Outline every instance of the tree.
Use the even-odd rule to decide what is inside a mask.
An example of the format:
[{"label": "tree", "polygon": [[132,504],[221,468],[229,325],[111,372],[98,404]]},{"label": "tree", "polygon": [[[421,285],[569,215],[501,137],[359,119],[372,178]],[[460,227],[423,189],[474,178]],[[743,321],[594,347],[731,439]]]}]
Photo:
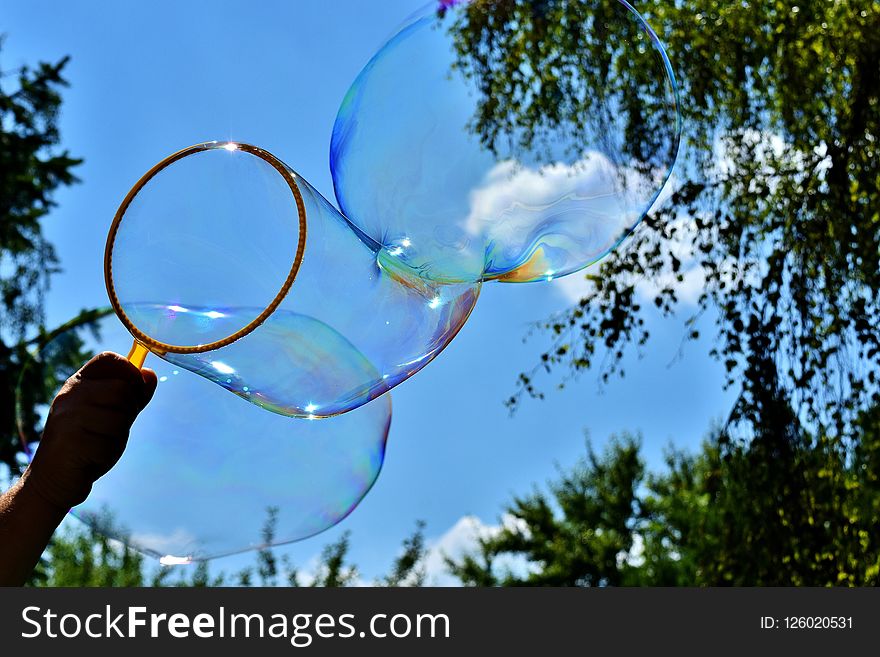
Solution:
[{"label": "tree", "polygon": [[[714,0],[645,0],[637,5],[668,48],[680,85],[684,142],[671,201],[644,220],[627,245],[611,254],[587,279],[589,292],[577,306],[543,324],[554,340],[534,371],[521,375],[520,388],[508,403],[514,409],[524,395],[543,396],[535,375],[563,368],[574,374],[598,365],[604,380],[618,373],[627,348],[642,348],[650,338],[638,285],[644,280],[660,282],[651,304],[665,317],[679,313],[675,287],[688,275],[704,282],[697,310],[685,318],[685,336],[698,338],[697,321],[705,314],[716,319],[717,340],[714,352],[741,393],[730,415],[698,456],[671,455],[668,472],[646,478],[652,496],[640,495],[629,523],[633,535],[620,543],[639,541],[638,569],[621,549],[619,564],[605,558],[566,566],[572,555],[598,554],[611,532],[602,519],[592,518],[600,538],[583,533],[584,546],[556,553],[553,541],[570,544],[579,516],[599,500],[590,483],[606,469],[590,454],[584,470],[568,475],[585,493],[574,508],[556,483],[552,495],[516,501],[509,511],[527,524],[524,536],[508,528],[460,566],[471,583],[499,581],[490,564],[507,547],[539,567],[527,577],[513,574],[512,583],[540,582],[559,569],[568,584],[631,581],[642,583],[864,583],[876,580],[878,516],[868,500],[878,492],[868,473],[876,432],[865,425],[880,404],[880,331],[880,168],[876,141],[880,130],[880,6],[867,0],[725,3]],[[622,149],[637,161],[655,148],[668,125],[657,106],[658,84],[641,61],[631,23],[619,3],[590,0],[497,0],[467,4],[452,27],[458,54],[456,65],[482,92],[470,127],[489,150],[511,140],[526,150],[561,126],[595,136],[603,121],[625,136]],[[640,485],[636,469],[627,487]],[[607,456],[623,465],[623,452]]]},{"label": "tree", "polygon": [[[554,343],[533,372],[523,374],[512,407],[525,395],[541,396],[537,373],[563,368],[575,373],[601,363],[605,379],[618,372],[627,347],[645,345],[650,337],[637,287],[644,280],[665,282],[652,302],[664,317],[678,314],[676,286],[688,274],[705,282],[697,310],[685,319],[686,337],[698,338],[697,321],[706,312],[715,318],[718,341],[713,353],[726,365],[729,386],[741,379],[743,404],[752,405],[763,392],[755,388],[760,350],[772,353],[778,380],[798,418],[833,435],[854,436],[859,413],[880,400],[880,164],[878,160],[880,118],[880,5],[870,0],[729,3],[718,0],[644,0],[637,5],[668,49],[680,84],[684,141],[671,202],[644,220],[625,248],[618,249],[586,276],[590,288],[581,304],[545,323]],[[662,125],[657,125],[656,84],[639,64],[638,49],[626,44],[632,22],[619,22],[620,4],[595,0],[497,0],[469,4],[454,25],[459,67],[482,92],[471,127],[487,147],[523,133],[529,139],[564,124],[579,125],[577,116],[619,112],[625,147],[633,157],[649,152]]]},{"label": "tree", "polygon": [[[880,432],[880,407],[875,407],[856,420],[858,450],[843,450],[841,438],[812,434],[799,425],[785,398],[772,394],[763,399],[758,422],[764,429],[750,440],[734,439],[723,430],[714,430],[697,454],[670,451],[664,471],[645,473],[636,438],[613,439],[600,458],[590,448],[583,462],[564,472],[544,491],[516,499],[504,510],[511,517],[498,534],[482,540],[476,552],[448,562],[452,573],[468,585],[547,585],[580,586],[611,585],[744,585],[859,586],[880,584]],[[499,565],[518,559],[518,569],[501,569]]]},{"label": "tree", "polygon": [[[499,532],[480,538],[477,549],[457,560],[446,559],[451,573],[467,586],[706,586],[739,585],[862,586],[880,583],[880,407],[872,408],[857,420],[858,449],[846,450],[842,438],[810,433],[798,423],[786,399],[777,393],[762,399],[758,417],[765,430],[745,441],[720,428],[712,430],[697,453],[670,450],[664,468],[648,472],[640,455],[640,439],[630,435],[612,438],[601,454],[589,447],[582,461],[560,472],[546,489],[515,497],[504,510],[506,519]],[[350,535],[346,533],[323,549],[315,570],[302,574],[286,557],[279,559],[271,546],[255,553],[255,565],[234,573],[212,574],[207,562],[183,569],[152,568],[135,552],[88,529],[79,528],[56,538],[36,584],[59,586],[216,586],[231,582],[238,585],[349,586],[359,581],[358,567],[349,561]],[[374,580],[378,586],[424,585],[424,525],[419,523],[386,574]],[[270,544],[274,539],[275,515],[269,510],[262,537]]]},{"label": "tree", "polygon": [[[64,378],[63,371],[68,365],[81,363],[77,345],[72,341],[45,360],[46,368],[34,369],[22,380],[22,367],[29,359],[28,351],[43,338],[43,305],[51,276],[58,271],[58,257],[42,233],[42,222],[54,206],[53,196],[59,187],[70,185],[78,181],[71,171],[82,161],[59,149],[60,137],[57,122],[62,101],[60,91],[67,84],[61,74],[68,60],[64,58],[55,64],[41,63],[34,69],[24,67],[16,71],[0,72],[0,461],[16,473],[22,448],[19,433],[31,442],[39,435],[37,407],[48,402]],[[16,423],[16,389],[23,391],[18,401],[22,410],[20,425]],[[4,81],[13,77],[15,82],[7,86]]]},{"label": "tree", "polygon": [[[208,561],[180,568],[151,567],[144,557],[123,543],[110,539],[90,526],[74,525],[53,539],[47,559],[42,562],[31,584],[38,586],[98,587],[115,586],[166,586],[189,587],[221,586],[230,583],[245,587],[254,586],[256,573],[258,583],[263,587],[286,586],[300,586],[305,579],[314,587],[344,587],[358,583],[358,568],[348,560],[350,533],[345,533],[336,541],[324,547],[318,564],[311,573],[302,574],[285,554],[280,560],[271,544],[274,540],[277,521],[277,509],[269,506],[261,537],[267,545],[255,553],[255,566],[248,566],[237,572],[212,575]],[[424,523],[418,522],[412,534],[403,541],[401,554],[395,558],[387,575],[380,577],[373,583],[377,586],[422,586],[424,582]],[[103,527],[112,526],[112,518],[105,518]]]},{"label": "tree", "polygon": [[71,532],[66,536],[56,537],[47,549],[48,557],[40,563],[31,584],[55,587],[100,587],[123,586],[143,586],[145,582],[144,571],[144,558],[132,550],[117,544],[112,540],[90,528],[84,528],[79,531]]},{"label": "tree", "polygon": [[403,586],[412,586],[417,587],[425,585],[426,574],[423,562],[427,551],[424,538],[425,523],[419,520],[412,535],[404,540],[402,553],[396,558],[389,574],[383,578],[379,579],[374,583],[378,586],[398,587]]},{"label": "tree", "polygon": [[[465,584],[484,586],[511,585],[554,586],[613,586],[627,583],[626,570],[619,557],[633,549],[635,537],[635,520],[640,514],[637,491],[643,480],[644,465],[638,455],[638,441],[629,435],[619,439],[613,439],[601,459],[589,448],[585,459],[550,485],[551,498],[538,491],[526,497],[516,497],[505,511],[516,520],[505,524],[497,536],[482,539],[478,554],[466,555],[461,562],[446,560],[451,572]],[[500,555],[523,557],[532,568],[526,573],[496,572],[495,562]]]}]

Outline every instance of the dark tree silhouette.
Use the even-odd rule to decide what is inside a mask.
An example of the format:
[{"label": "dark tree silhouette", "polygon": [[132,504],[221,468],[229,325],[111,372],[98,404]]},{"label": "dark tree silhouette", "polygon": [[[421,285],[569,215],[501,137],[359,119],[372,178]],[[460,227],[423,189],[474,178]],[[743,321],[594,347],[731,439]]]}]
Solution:
[{"label": "dark tree silhouette", "polygon": [[[79,348],[73,337],[46,356],[45,367],[33,367],[22,380],[22,369],[30,360],[28,350],[38,345],[45,336],[43,306],[51,275],[59,271],[57,255],[42,233],[42,222],[54,205],[53,194],[58,188],[78,181],[71,171],[81,162],[59,148],[60,136],[57,123],[62,101],[60,91],[66,84],[62,72],[67,62],[66,58],[54,64],[41,63],[34,69],[27,67],[11,71],[0,70],[0,460],[15,472],[19,466],[21,449],[20,429],[30,441],[39,436],[37,407],[48,402],[70,368],[81,364]],[[21,381],[20,423],[16,423],[16,392]]]},{"label": "dark tree silhouette", "polygon": [[[605,378],[618,371],[626,348],[644,346],[650,338],[637,288],[641,281],[665,281],[651,303],[665,316],[679,314],[675,286],[686,274],[705,282],[696,312],[685,317],[686,336],[697,337],[696,320],[707,311],[716,320],[717,344],[714,353],[726,366],[731,386],[743,379],[741,409],[758,403],[762,354],[772,354],[778,383],[799,418],[835,435],[853,437],[860,412],[878,401],[880,345],[880,164],[877,159],[880,125],[880,5],[870,0],[806,0],[797,3],[645,0],[636,4],[667,46],[680,83],[683,114],[683,149],[670,202],[645,220],[628,243],[587,274],[589,290],[582,303],[544,324],[555,340],[535,371],[522,375],[520,391],[509,401],[515,407],[523,394],[542,395],[535,377],[542,369],[578,372],[601,363]],[[483,94],[471,127],[489,148],[504,135],[533,135],[607,105],[607,93],[616,93],[619,127],[632,154],[645,152],[664,128],[657,124],[656,82],[640,74],[638,47],[622,52],[627,26],[613,21],[620,3],[594,0],[500,0],[472,2],[454,28],[460,69],[473,77]]]}]

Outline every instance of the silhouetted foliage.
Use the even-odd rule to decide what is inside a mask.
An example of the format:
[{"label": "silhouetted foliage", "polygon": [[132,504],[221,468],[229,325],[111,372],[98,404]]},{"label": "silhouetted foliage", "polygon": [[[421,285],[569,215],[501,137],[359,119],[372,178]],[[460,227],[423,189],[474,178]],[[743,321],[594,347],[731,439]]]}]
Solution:
[{"label": "silhouetted foliage", "polygon": [[[856,446],[838,437],[811,433],[799,424],[786,399],[770,388],[759,401],[755,423],[763,429],[749,439],[734,439],[722,431],[714,431],[697,454],[670,451],[664,471],[646,474],[639,454],[639,441],[631,436],[613,440],[600,458],[590,449],[585,460],[550,484],[548,492],[515,499],[505,510],[508,520],[497,535],[482,540],[477,551],[449,564],[452,573],[467,585],[547,585],[580,586],[609,585],[758,585],[855,586],[880,584],[880,411],[876,406],[855,421]],[[514,569],[499,566],[512,561],[520,566]]]},{"label": "silhouetted foliage", "polygon": [[[278,509],[269,506],[261,537],[266,545],[255,553],[256,565],[244,567],[237,572],[212,575],[209,561],[185,566],[163,567],[136,552],[122,542],[107,538],[93,526],[74,525],[55,537],[48,551],[48,558],[42,561],[31,582],[35,586],[103,587],[110,586],[200,587],[230,585],[249,587],[255,584],[255,571],[260,586],[300,586],[304,580],[314,587],[344,587],[360,583],[357,567],[349,561],[350,534],[346,532],[336,541],[325,546],[315,570],[303,574],[292,563],[287,554],[279,558],[274,547]],[[377,579],[374,586],[423,586],[425,577],[424,560],[426,553],[424,538],[424,523],[418,522],[412,534],[403,541],[401,554],[394,560],[388,574]],[[126,533],[115,527],[111,517],[107,516],[100,521],[102,529],[124,537]]]},{"label": "silhouetted foliage", "polygon": [[[617,250],[586,276],[589,289],[582,303],[545,323],[554,341],[535,370],[523,375],[511,407],[525,394],[542,396],[534,375],[562,367],[576,373],[600,364],[604,378],[618,372],[628,346],[644,347],[650,336],[638,287],[647,281],[657,284],[648,303],[665,316],[678,314],[677,284],[688,278],[704,283],[697,310],[685,316],[686,337],[697,337],[696,321],[708,310],[716,321],[717,343],[713,353],[726,365],[729,386],[744,380],[742,408],[758,403],[761,353],[772,353],[778,380],[798,418],[835,435],[852,435],[862,410],[878,402],[880,299],[880,66],[880,5],[872,0],[747,2],[645,0],[636,4],[668,49],[681,89],[684,143],[669,203],[646,218],[625,247]],[[609,65],[628,60],[619,50],[624,28],[609,18],[620,5],[602,0],[486,0],[469,5],[457,27],[458,67],[472,75],[484,94],[471,128],[489,146],[504,134],[529,133],[602,103]],[[638,53],[633,51],[619,108],[628,146],[636,154],[654,135],[656,81],[639,74]],[[608,40],[595,38],[597,24],[608,27]]]},{"label": "silhouetted foliage", "polygon": [[424,559],[427,552],[424,539],[424,531],[425,525],[424,521],[419,521],[413,534],[404,540],[402,553],[396,558],[391,571],[386,577],[377,580],[376,585],[380,585],[392,587],[407,586],[412,586],[416,587],[424,585],[426,577],[424,566]]},{"label": "silhouetted foliage", "polygon": [[[50,277],[59,271],[56,253],[43,234],[42,221],[54,206],[53,196],[57,189],[78,181],[71,171],[82,161],[59,148],[60,136],[57,123],[62,101],[60,91],[67,84],[62,75],[67,57],[56,63],[39,63],[36,68],[25,67],[12,71],[0,70],[0,461],[17,473],[21,457],[20,430],[30,442],[39,435],[37,407],[48,402],[65,376],[63,371],[72,364],[81,364],[78,344],[66,343],[57,347],[45,360],[45,367],[33,368],[22,381],[22,367],[30,360],[28,350],[39,344],[45,336],[43,306]],[[16,393],[20,380],[22,393],[20,425],[16,425]]]}]

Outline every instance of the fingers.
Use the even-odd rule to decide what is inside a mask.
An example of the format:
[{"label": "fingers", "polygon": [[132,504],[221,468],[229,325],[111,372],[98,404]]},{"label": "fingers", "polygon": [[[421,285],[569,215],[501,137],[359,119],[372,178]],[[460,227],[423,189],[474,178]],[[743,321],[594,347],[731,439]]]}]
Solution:
[{"label": "fingers", "polygon": [[141,370],[121,355],[111,352],[103,352],[94,357],[84,365],[73,378],[88,382],[99,389],[105,389],[109,394],[102,395],[93,393],[93,401],[99,403],[103,402],[109,404],[118,403],[116,395],[111,393],[121,393],[117,384],[122,383],[129,387],[130,393],[133,397],[132,401],[137,413],[141,411],[153,397],[158,383],[157,376],[153,370],[146,368]]},{"label": "fingers", "polygon": [[138,368],[121,355],[111,352],[102,352],[91,359],[77,372],[81,378],[93,380],[102,379],[121,379],[128,382],[140,385],[143,380]]},{"label": "fingers", "polygon": [[156,390],[158,381],[157,374],[151,369],[145,368],[140,371],[144,385],[144,395],[143,402],[141,406],[141,411],[150,402]]}]

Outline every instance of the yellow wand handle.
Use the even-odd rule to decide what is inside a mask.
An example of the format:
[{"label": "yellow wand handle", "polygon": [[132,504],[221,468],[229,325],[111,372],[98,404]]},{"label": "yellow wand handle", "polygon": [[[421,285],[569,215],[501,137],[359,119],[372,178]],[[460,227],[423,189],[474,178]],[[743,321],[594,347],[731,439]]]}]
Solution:
[{"label": "yellow wand handle", "polygon": [[149,352],[147,348],[137,340],[135,340],[131,349],[126,358],[135,365],[139,370],[143,367],[146,357]]}]

